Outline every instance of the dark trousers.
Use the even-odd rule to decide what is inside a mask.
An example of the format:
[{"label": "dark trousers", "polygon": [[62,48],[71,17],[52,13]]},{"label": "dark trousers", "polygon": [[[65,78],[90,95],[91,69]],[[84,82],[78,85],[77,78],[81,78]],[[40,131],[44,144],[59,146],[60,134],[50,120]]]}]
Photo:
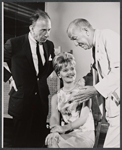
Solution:
[{"label": "dark trousers", "polygon": [[48,133],[47,129],[46,128],[46,117],[48,117],[44,115],[44,112],[42,104],[38,95],[38,93],[35,97],[34,101],[35,101],[34,105],[31,106],[31,110],[30,114],[27,118],[23,119],[19,119],[14,117],[13,120],[13,138],[12,147],[16,147],[17,148],[22,147],[26,148],[37,147],[42,147],[44,146],[45,138]]}]

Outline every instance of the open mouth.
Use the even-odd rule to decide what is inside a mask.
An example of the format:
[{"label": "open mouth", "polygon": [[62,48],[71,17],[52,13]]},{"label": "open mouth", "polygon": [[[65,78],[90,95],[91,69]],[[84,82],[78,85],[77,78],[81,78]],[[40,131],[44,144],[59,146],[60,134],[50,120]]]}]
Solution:
[{"label": "open mouth", "polygon": [[88,49],[88,46],[84,44],[79,43],[79,46],[83,48],[84,49]]},{"label": "open mouth", "polygon": [[87,48],[88,50],[88,46],[86,45],[85,44],[82,48],[86,50]]},{"label": "open mouth", "polygon": [[72,78],[76,75],[68,75],[67,78]]}]

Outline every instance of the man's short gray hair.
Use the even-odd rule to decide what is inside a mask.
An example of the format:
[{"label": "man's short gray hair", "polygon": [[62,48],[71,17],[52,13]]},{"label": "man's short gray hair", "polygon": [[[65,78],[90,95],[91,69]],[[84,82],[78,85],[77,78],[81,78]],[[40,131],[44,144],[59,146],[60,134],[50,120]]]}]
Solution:
[{"label": "man's short gray hair", "polygon": [[92,29],[93,29],[91,24],[85,19],[81,18],[80,18],[73,20],[69,25],[67,29],[67,33],[70,39],[72,36],[72,32],[74,28],[76,28],[80,29],[84,27],[86,27]]},{"label": "man's short gray hair", "polygon": [[34,24],[39,18],[44,19],[50,19],[50,17],[47,12],[40,10],[42,9],[37,9],[34,13],[34,15],[33,13],[30,19],[31,20],[31,24]]}]

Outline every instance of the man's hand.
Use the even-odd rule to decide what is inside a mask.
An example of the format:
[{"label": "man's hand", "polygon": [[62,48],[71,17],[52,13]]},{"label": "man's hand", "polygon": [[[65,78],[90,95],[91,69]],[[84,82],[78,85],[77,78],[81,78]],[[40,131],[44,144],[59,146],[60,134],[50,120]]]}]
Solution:
[{"label": "man's hand", "polygon": [[13,77],[12,76],[9,80],[10,84],[10,91],[12,87],[13,87],[16,92],[17,90],[17,89],[14,79],[13,81]]},{"label": "man's hand", "polygon": [[73,93],[71,96],[71,100],[69,102],[73,101],[77,101],[82,102],[87,100],[98,94],[97,90],[93,87],[95,86],[85,86],[80,89],[82,90],[77,93]]}]

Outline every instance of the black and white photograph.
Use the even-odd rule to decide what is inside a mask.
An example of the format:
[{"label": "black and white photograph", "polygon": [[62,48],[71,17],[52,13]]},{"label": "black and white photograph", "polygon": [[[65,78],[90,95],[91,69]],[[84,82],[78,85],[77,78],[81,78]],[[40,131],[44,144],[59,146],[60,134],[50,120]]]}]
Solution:
[{"label": "black and white photograph", "polygon": [[2,2],[2,119],[2,148],[120,148],[120,2],[38,2]]}]

